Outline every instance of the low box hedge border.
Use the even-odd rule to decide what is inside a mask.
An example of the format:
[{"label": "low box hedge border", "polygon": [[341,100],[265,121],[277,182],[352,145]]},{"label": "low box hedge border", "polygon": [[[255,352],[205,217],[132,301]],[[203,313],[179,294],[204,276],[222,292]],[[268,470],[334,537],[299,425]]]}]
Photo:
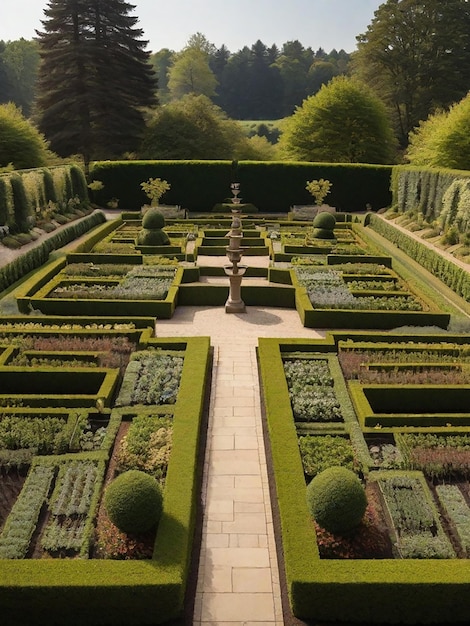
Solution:
[{"label": "low box hedge border", "polygon": [[[115,327],[124,326],[128,327],[130,334],[134,335],[139,328],[139,332],[148,328],[153,329],[155,324],[155,317],[137,317],[117,316],[101,317],[98,319],[94,316],[74,316],[72,322],[69,316],[38,316],[30,317],[22,315],[15,315],[4,317],[0,316],[0,333],[6,330],[1,328],[2,324],[7,324],[9,329],[18,333],[21,326],[32,324],[41,326],[54,332],[68,330],[72,327],[79,332],[80,329],[89,332],[93,332],[95,326],[101,326],[101,332],[106,331],[117,332]],[[14,326],[17,325],[18,329],[15,331]],[[24,328],[20,330],[24,333]]]},{"label": "low box hedge border", "polygon": [[[451,427],[470,427],[470,402],[468,412],[462,411],[446,411],[444,405],[446,401],[444,397],[446,390],[460,399],[464,391],[468,395],[470,387],[461,385],[457,386],[448,385],[444,387],[433,385],[379,385],[363,384],[352,379],[348,384],[351,396],[360,425],[365,429],[388,429],[400,427],[405,428],[417,427],[422,428]],[[384,413],[373,409],[368,394],[380,394],[386,405],[387,401],[396,404],[401,401],[405,402],[405,393],[408,400],[413,398],[413,392],[417,389],[421,395],[423,389],[435,405],[435,410],[426,412],[394,411]]]},{"label": "low box hedge border", "polygon": [[306,288],[300,285],[295,273],[291,269],[292,283],[296,289],[296,307],[303,325],[308,328],[327,328],[377,329],[390,330],[402,326],[435,326],[446,329],[450,321],[450,314],[437,312],[413,311],[382,311],[338,309],[315,309],[311,303]]},{"label": "low box hedge border", "polygon": [[60,560],[49,559],[0,562],[0,604],[2,608],[2,623],[20,626],[62,624],[100,626],[113,624],[129,626],[160,624],[181,616],[190,563],[200,484],[200,462],[198,458],[208,370],[210,366],[210,340],[207,336],[174,340],[156,339],[152,342],[155,347],[185,346],[185,359],[178,399],[174,409],[173,449],[167,473],[163,515],[158,530],[152,560],[136,561],[89,560],[82,559]]},{"label": "low box hedge border", "polygon": [[[79,407],[94,407],[99,399],[103,401],[105,407],[109,407],[118,384],[119,370],[106,368],[87,368],[73,367],[68,369],[64,368],[30,367],[17,367],[8,366],[0,368],[0,399],[8,401],[26,402],[29,407],[62,407],[66,408]],[[65,384],[70,382],[70,388],[64,388],[64,393],[48,393],[44,391],[33,393],[27,393],[33,383],[37,386],[41,379],[46,377],[50,378],[57,384],[57,378]],[[99,387],[89,393],[84,393],[76,386],[80,387],[79,382],[85,378],[98,379]],[[23,381],[24,392],[13,392],[8,383],[8,378],[16,377],[19,381]]]},{"label": "low box hedge border", "polygon": [[[309,351],[317,348],[318,342],[260,338],[258,349],[262,391],[264,400],[274,480],[273,501],[278,503],[281,532],[279,550],[283,555],[289,601],[294,615],[299,619],[331,622],[364,623],[446,624],[453,623],[467,623],[470,619],[470,606],[464,601],[470,582],[470,562],[466,560],[323,560],[319,558],[313,524],[306,504],[305,483],[295,429],[292,422],[289,398],[281,358],[285,345]],[[332,336],[326,342],[331,345]]]},{"label": "low box hedge border", "polygon": [[50,298],[46,294],[57,285],[49,286],[48,282],[59,282],[58,273],[65,267],[66,259],[61,258],[46,266],[43,271],[38,272],[37,280],[32,279],[26,282],[16,296],[19,310],[26,315],[32,309],[38,310],[45,315],[66,316],[74,317],[101,316],[109,317],[118,312],[119,316],[126,317],[126,316],[135,317],[141,316],[168,319],[172,317],[177,304],[178,290],[179,285],[183,279],[183,267],[178,268],[172,284],[165,299],[161,300],[80,299]]}]

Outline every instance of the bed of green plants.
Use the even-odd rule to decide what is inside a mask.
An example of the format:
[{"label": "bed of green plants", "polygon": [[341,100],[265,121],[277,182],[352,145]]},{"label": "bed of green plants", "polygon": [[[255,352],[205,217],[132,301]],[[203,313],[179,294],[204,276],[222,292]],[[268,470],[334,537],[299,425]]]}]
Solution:
[{"label": "bed of green plants", "polygon": [[[163,623],[181,615],[190,562],[200,478],[198,457],[209,356],[209,338],[155,339],[151,328],[136,329],[132,322],[86,320],[89,324],[51,322],[38,316],[37,321],[3,318],[0,330],[0,351],[4,359],[3,372],[16,368],[7,362],[21,361],[23,370],[30,375],[38,371],[36,358],[47,364],[50,378],[64,369],[64,355],[75,355],[83,370],[89,369],[79,353],[91,354],[116,372],[119,384],[112,396],[112,407],[107,409],[99,397],[93,409],[28,408],[27,396],[0,400],[0,460],[3,482],[17,491],[16,501],[0,496],[0,596],[3,618],[9,623],[30,624],[31,611],[18,611],[19,604],[34,607],[34,623],[147,624]],[[154,476],[164,487],[164,512],[155,534],[142,540],[123,536],[104,518],[100,503],[110,460],[115,453],[115,473],[137,468]],[[116,434],[127,423],[127,433],[113,453]],[[88,372],[98,371],[93,362]],[[120,397],[120,409],[114,407]]]},{"label": "bed of green plants", "polygon": [[[388,387],[391,380],[399,382],[402,391],[407,389],[406,377],[412,381],[411,387],[431,385],[444,389],[468,376],[468,340],[450,334],[414,336],[343,331],[327,333],[325,340],[293,340],[259,339],[260,368],[281,527],[281,540],[290,602],[295,616],[304,620],[341,621],[359,623],[456,623],[468,621],[470,614],[461,604],[455,609],[455,603],[470,581],[470,565],[467,559],[470,513],[467,479],[470,468],[470,427],[442,425],[437,420],[418,427],[396,427],[388,429],[362,429],[349,393],[344,397],[341,391],[351,383],[373,379],[378,386]],[[335,464],[356,471],[363,481],[368,499],[368,508],[360,527],[353,536],[335,536],[316,525],[307,510],[305,485],[318,473]],[[311,395],[311,387],[321,394],[337,389],[345,416],[344,423],[321,422],[322,412],[316,403],[305,404],[308,421],[298,421],[292,390],[296,388],[302,398],[302,387]]]}]

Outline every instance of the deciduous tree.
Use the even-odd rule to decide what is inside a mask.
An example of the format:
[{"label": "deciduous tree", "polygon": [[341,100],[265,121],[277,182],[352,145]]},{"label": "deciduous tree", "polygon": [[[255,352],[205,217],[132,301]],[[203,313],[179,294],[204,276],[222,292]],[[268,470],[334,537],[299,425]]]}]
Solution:
[{"label": "deciduous tree", "polygon": [[402,146],[407,146],[409,132],[437,108],[445,107],[463,97],[470,88],[470,3],[466,0],[386,0],[377,10],[366,32],[358,37],[358,50],[354,57],[355,72],[384,99],[395,119],[396,131]]},{"label": "deciduous tree", "polygon": [[36,41],[30,41],[23,39],[7,42],[2,56],[7,74],[10,87],[10,100],[14,102],[21,109],[24,116],[29,117],[31,113],[35,92],[35,84],[37,76],[40,59],[38,45]]},{"label": "deciduous tree", "polygon": [[210,66],[211,55],[215,53],[216,47],[208,41],[205,36],[198,32],[190,37],[184,49],[179,53],[173,56],[172,63],[168,71],[168,88],[173,99],[178,99],[188,94],[203,95],[212,98],[216,93],[217,80]]},{"label": "deciduous tree", "polygon": [[32,123],[24,118],[20,110],[12,103],[0,105],[0,168],[6,166],[11,163],[16,169],[32,168],[46,165],[50,154],[45,140]]},{"label": "deciduous tree", "polygon": [[317,94],[306,99],[293,115],[285,121],[279,147],[284,157],[302,161],[389,163],[394,162],[394,138],[385,107],[378,97],[364,84],[344,76],[340,76],[333,79],[328,85],[324,85]]},{"label": "deciduous tree", "polygon": [[451,107],[449,111],[443,111],[432,114],[410,135],[410,143],[406,157],[414,165],[426,165],[438,167],[466,170],[470,170],[470,93],[458,103]]},{"label": "deciduous tree", "polygon": [[138,155],[142,158],[157,159],[230,159],[238,157],[238,146],[246,141],[243,131],[237,123],[229,119],[222,110],[211,102],[209,98],[203,95],[188,94],[182,98],[174,101],[156,111],[148,124],[144,140]]}]

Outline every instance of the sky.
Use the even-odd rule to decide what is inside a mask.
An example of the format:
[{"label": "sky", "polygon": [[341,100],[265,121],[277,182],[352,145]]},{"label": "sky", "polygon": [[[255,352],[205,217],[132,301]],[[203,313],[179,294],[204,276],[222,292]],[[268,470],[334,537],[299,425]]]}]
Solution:
[{"label": "sky", "polygon": [[[302,45],[316,50],[321,47],[328,52],[334,49],[352,52],[356,47],[356,36],[365,32],[382,0],[238,0],[234,2],[227,0],[168,0],[164,2],[156,0],[128,0],[135,8],[131,14],[139,19],[137,26],[143,30],[143,39],[149,41],[147,50],[155,52],[163,48],[178,51],[184,48],[190,37],[199,32],[218,48],[223,44],[233,53],[260,40],[268,47],[275,44],[280,48],[286,41],[299,40]],[[0,40],[11,41],[23,38],[30,40],[35,36],[35,29],[41,30],[41,20],[45,17],[43,11],[49,4],[47,0],[1,0],[0,13]]]}]

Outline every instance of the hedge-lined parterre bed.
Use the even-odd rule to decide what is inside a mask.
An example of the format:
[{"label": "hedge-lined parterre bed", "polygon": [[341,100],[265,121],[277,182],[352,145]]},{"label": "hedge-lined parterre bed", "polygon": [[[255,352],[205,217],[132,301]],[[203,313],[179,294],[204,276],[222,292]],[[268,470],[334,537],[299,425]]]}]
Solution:
[{"label": "hedge-lined parterre bed", "polygon": [[[315,328],[376,328],[389,329],[404,325],[448,327],[450,316],[433,309],[433,304],[423,296],[410,291],[402,281],[398,281],[397,275],[383,266],[373,269],[374,264],[367,263],[368,275],[357,271],[357,264],[344,263],[326,267],[321,265],[296,263],[291,270],[291,281],[296,289],[296,306],[304,326]],[[387,279],[390,289],[382,289],[383,284],[377,276]]]},{"label": "hedge-lined parterre bed", "polygon": [[183,278],[184,271],[174,263],[155,264],[97,263],[92,260],[86,263],[67,263],[67,258],[63,257],[47,264],[31,279],[25,282],[19,289],[16,296],[19,309],[26,314],[31,307],[47,315],[71,316],[111,315],[117,311],[120,316],[150,316],[168,319],[173,315],[177,302],[178,286]]},{"label": "hedge-lined parterre bed", "polygon": [[[470,469],[470,428],[430,425],[420,428],[404,427],[362,432],[350,399],[340,404],[348,408],[342,430],[331,431],[327,422],[310,431],[295,419],[289,390],[296,379],[300,387],[349,388],[338,363],[336,370],[331,364],[341,362],[341,345],[353,351],[355,342],[362,353],[371,348],[362,368],[358,360],[347,369],[357,385],[364,371],[380,372],[382,377],[398,375],[393,366],[401,353],[409,375],[420,377],[434,367],[440,368],[443,378],[435,380],[445,396],[447,368],[456,364],[452,375],[464,375],[468,337],[448,335],[425,335],[414,345],[413,336],[368,334],[355,331],[332,332],[323,340],[295,340],[259,339],[259,362],[281,529],[281,540],[290,602],[295,616],[301,619],[366,623],[455,623],[469,621],[469,611],[460,600],[470,581],[470,564],[466,561],[470,515],[468,488],[454,481],[467,476]],[[347,467],[358,473],[364,483],[369,504],[355,540],[330,535],[313,523],[306,503],[306,485],[312,477],[332,465]],[[389,349],[392,356],[380,367]],[[420,350],[424,356],[422,364],[417,357]]]},{"label": "hedge-lined parterre bed", "polygon": [[[181,615],[190,560],[200,475],[198,458],[206,381],[209,365],[209,338],[156,339],[147,336],[140,355],[148,368],[150,356],[163,360],[168,371],[168,358],[181,366],[177,397],[159,399],[172,404],[137,404],[112,410],[107,416],[109,422],[105,439],[97,449],[62,454],[36,456],[16,504],[10,514],[18,519],[30,511],[22,536],[23,554],[3,559],[0,571],[0,600],[4,622],[22,624],[36,623],[101,624],[148,624],[163,623]],[[88,559],[95,540],[93,524],[99,506],[106,467],[117,430],[125,421],[132,422],[119,452],[116,471],[120,472],[140,464],[140,469],[152,474],[165,485],[162,517],[158,526],[152,554],[143,560]],[[40,537],[34,539],[34,548],[30,541],[36,525],[35,515],[46,500],[49,508],[49,523]],[[9,516],[0,535],[0,550],[10,550],[11,540]],[[23,559],[25,551],[27,556],[36,556],[38,551],[46,551],[52,557],[78,555],[82,558]],[[66,426],[74,414],[51,409]],[[17,407],[8,411],[32,417],[32,410]],[[105,551],[110,547],[109,538],[99,536],[98,543]],[[102,410],[89,413],[93,420],[102,414]],[[20,333],[21,341],[29,340],[29,336]],[[152,373],[159,377],[162,367]],[[143,369],[137,380],[146,377]],[[140,361],[137,352],[132,363]],[[145,456],[139,453],[145,443]],[[43,418],[47,418],[49,412],[44,409]],[[45,341],[53,340],[50,334]]]}]

